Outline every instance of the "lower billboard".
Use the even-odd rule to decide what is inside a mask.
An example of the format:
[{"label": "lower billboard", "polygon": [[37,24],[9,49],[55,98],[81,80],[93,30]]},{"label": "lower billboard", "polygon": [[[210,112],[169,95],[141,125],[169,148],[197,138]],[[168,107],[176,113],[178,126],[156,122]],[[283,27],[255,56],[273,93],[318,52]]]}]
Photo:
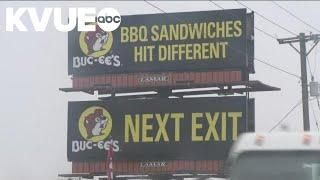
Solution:
[{"label": "lower billboard", "polygon": [[106,152],[112,147],[115,160],[176,160],[180,159],[187,160],[222,160],[226,159],[230,148],[232,144],[237,138],[239,134],[246,131],[247,127],[247,102],[246,97],[242,96],[236,97],[226,97],[169,99],[120,100],[69,102],[68,119],[68,160],[76,162],[79,161],[102,161],[106,159]]}]

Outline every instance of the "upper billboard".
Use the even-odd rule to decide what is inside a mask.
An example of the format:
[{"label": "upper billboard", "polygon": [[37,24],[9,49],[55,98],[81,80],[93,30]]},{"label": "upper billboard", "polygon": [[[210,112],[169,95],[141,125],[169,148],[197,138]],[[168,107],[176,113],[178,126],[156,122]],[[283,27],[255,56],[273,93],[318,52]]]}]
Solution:
[{"label": "upper billboard", "polygon": [[96,31],[92,32],[83,32],[73,31],[68,33],[68,62],[69,74],[78,75],[90,75],[116,73],[151,72],[178,71],[201,71],[217,69],[244,69],[248,68],[247,43],[247,34],[248,30],[246,9],[236,9],[230,10],[191,12],[160,14],[121,16],[121,24],[119,28],[111,32],[105,32],[96,25]]},{"label": "upper billboard", "polygon": [[129,100],[95,101],[73,102],[69,102],[68,119],[68,159],[71,161],[100,161],[106,159],[106,151],[112,147],[115,152],[114,158],[125,160],[174,160],[178,159],[191,160],[225,160],[233,141],[237,139],[238,134],[247,130],[247,113],[246,96],[240,97],[206,98],[169,99]]}]

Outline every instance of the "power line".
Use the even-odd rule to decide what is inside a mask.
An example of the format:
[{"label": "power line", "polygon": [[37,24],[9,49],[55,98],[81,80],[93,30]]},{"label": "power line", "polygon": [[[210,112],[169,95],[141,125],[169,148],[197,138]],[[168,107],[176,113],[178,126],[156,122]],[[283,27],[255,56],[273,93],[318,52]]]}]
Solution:
[{"label": "power line", "polygon": [[254,26],[255,29],[261,32],[271,38],[276,40],[277,38],[269,33],[261,29],[256,26]]},{"label": "power line", "polygon": [[[165,14],[168,15],[168,13],[159,7],[153,4],[147,0],[144,0],[144,2],[145,2],[151,6],[155,8]],[[180,19],[175,16],[170,16],[171,18],[175,18],[176,20],[181,21]]]},{"label": "power line", "polygon": [[318,120],[317,120],[313,106],[313,104],[311,104],[311,108],[313,113],[315,123],[318,130],[319,132],[319,127]]},{"label": "power line", "polygon": [[[319,99],[320,98],[316,97],[317,103],[317,105],[320,111],[320,104]],[[319,128],[318,129],[319,131]]]},{"label": "power line", "polygon": [[255,14],[256,14],[267,21],[280,28],[286,31],[295,36],[297,36],[297,34],[284,27],[273,21],[269,19],[263,15],[256,11],[255,11],[249,7],[242,3],[237,0],[235,0],[237,3],[250,10],[255,12]]},{"label": "power line", "polygon": [[314,81],[314,74],[312,73],[311,68],[310,62],[308,56],[306,56],[307,61],[309,68],[308,68],[310,72],[311,76],[311,80]]},{"label": "power line", "polygon": [[319,32],[320,32],[320,30],[310,24],[306,22],[302,19],[295,15],[295,14],[291,12],[287,9],[282,6],[274,1],[270,1],[281,9],[288,13],[290,15],[295,18],[299,21],[315,30]]},{"label": "power line", "polygon": [[[282,69],[275,66],[260,59],[253,57],[255,60],[278,70],[285,73],[298,78],[300,79],[300,76],[294,74]],[[270,132],[280,124],[281,124],[282,120],[283,122],[287,116],[297,107],[303,102],[301,100],[292,108],[291,109],[277,124],[268,131]],[[146,0],[144,0],[145,2],[155,8],[164,13],[168,13],[157,6],[151,3]],[[215,3],[210,0],[209,1],[211,2],[216,5],[216,6],[221,8],[224,9],[224,8]],[[240,51],[238,50],[236,51],[239,51],[239,52],[244,54],[244,53]],[[318,101],[318,103],[320,109],[320,105]],[[234,50],[236,50],[235,48]]]},{"label": "power line", "polygon": [[[254,28],[267,36],[273,39],[277,40],[277,37],[276,37],[269,33],[265,31],[260,28],[259,28],[256,26],[254,26]],[[209,0],[209,2],[213,4],[217,7],[224,10],[225,8],[218,4],[212,0]]]},{"label": "power line", "polygon": [[144,0],[145,2],[155,8],[164,13],[168,13],[166,12],[157,6],[153,4],[146,0]]},{"label": "power line", "polygon": [[314,69],[313,70],[313,74],[317,73],[316,72],[317,66],[318,65],[317,60],[317,52],[318,48],[317,50],[318,46],[317,44],[317,47],[315,47],[314,57],[315,61]]},{"label": "power line", "polygon": [[316,97],[317,103],[319,109],[320,111],[320,104],[319,99],[320,98]]},{"label": "power line", "polygon": [[[296,108],[302,104],[302,100],[299,100],[298,103],[296,103],[281,119],[267,132],[271,132],[285,120]],[[309,99],[309,102],[314,100],[315,98],[311,99]],[[318,102],[319,107],[320,109],[320,105]]]},{"label": "power line", "polygon": [[[309,61],[308,54],[306,57],[309,69],[309,71],[311,75],[311,80],[314,81],[315,67],[313,72],[312,72],[311,68],[312,68],[310,64],[310,59]],[[317,62],[315,57],[315,59],[315,66],[318,64],[316,64]]]},{"label": "power line", "polygon": [[257,60],[257,61],[262,63],[271,67],[287,74],[295,77],[300,79],[301,77],[297,75],[292,73],[280,68],[273,65],[257,58],[254,59]]},{"label": "power line", "polygon": [[[277,67],[271,64],[259,59],[254,57],[254,59],[261,63],[262,63],[278,70],[292,76],[296,77],[300,79],[300,76],[297,75],[289,72],[283,69]],[[277,38],[270,34],[255,26],[254,27],[254,28],[268,36],[273,39],[277,40]],[[210,2],[216,6],[217,7],[224,10],[225,8],[220,5],[217,3],[211,0],[208,1]]]},{"label": "power line", "polygon": [[211,0],[208,1],[210,2],[221,9],[226,9],[224,8],[215,2]]},{"label": "power line", "polygon": [[[267,62],[257,58],[253,57],[251,58],[253,58],[259,62],[269,66],[282,72],[295,77],[300,79],[300,76],[297,75],[289,72],[281,68],[275,66]],[[146,0],[144,0],[146,3],[157,9],[162,12],[167,14],[167,12],[159,7],[153,4]],[[244,55],[248,55],[247,54],[241,51],[231,47],[229,48],[240,53]]]},{"label": "power line", "polygon": [[268,131],[271,132],[279,125],[291,114],[291,111],[292,113],[295,109],[296,108],[300,105],[301,105],[302,101],[300,99],[297,104],[295,104],[282,118]]}]

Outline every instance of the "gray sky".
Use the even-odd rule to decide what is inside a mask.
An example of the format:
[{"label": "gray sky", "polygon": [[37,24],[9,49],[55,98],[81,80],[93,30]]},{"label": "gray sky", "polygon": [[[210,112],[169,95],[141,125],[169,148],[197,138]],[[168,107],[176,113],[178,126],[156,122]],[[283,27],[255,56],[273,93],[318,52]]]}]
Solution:
[{"label": "gray sky", "polygon": [[[0,111],[1,118],[0,133],[0,179],[11,180],[17,180],[24,179],[29,180],[56,179],[57,173],[71,173],[71,164],[67,162],[66,152],[67,148],[67,101],[72,100],[90,100],[96,98],[82,93],[74,93],[68,94],[58,91],[59,87],[71,87],[71,81],[67,74],[67,33],[56,32],[52,25],[44,33],[28,32],[4,32],[5,22],[4,12],[6,7],[58,7],[112,7],[118,10],[121,15],[152,13],[160,13],[159,11],[142,1],[132,2],[119,1],[121,2],[0,2],[0,79],[1,85],[0,102],[1,106]],[[258,62],[255,62],[256,74],[250,76],[251,80],[258,80],[274,86],[280,87],[283,91],[275,92],[262,92],[250,94],[256,98],[256,130],[260,132],[267,131],[288,112],[291,107],[296,104],[301,97],[301,86],[299,79],[278,71]],[[274,40],[255,30],[255,51],[256,57],[295,74],[300,74],[299,55],[288,45],[280,45]],[[243,2],[258,12],[296,33],[302,32],[309,33],[311,29],[287,14],[270,2]],[[316,1],[308,2],[290,1],[292,2],[278,2],[307,22],[320,29],[319,13],[320,3]],[[210,10],[218,10],[214,5],[207,1],[194,2],[190,1],[184,1],[171,2],[162,1],[153,3],[168,12]],[[277,37],[292,37],[289,33],[278,28],[255,15],[255,22],[256,26]],[[302,120],[301,105],[284,121],[291,131],[302,131]],[[319,80],[320,69],[319,65],[320,55],[319,46],[309,55],[312,73],[315,69],[315,79]],[[313,106],[318,121],[320,112],[314,100],[310,104],[310,121],[312,131],[316,131],[315,120],[312,111]],[[226,8],[242,8],[238,3],[231,1],[217,3]],[[308,43],[309,48],[313,43]]]}]

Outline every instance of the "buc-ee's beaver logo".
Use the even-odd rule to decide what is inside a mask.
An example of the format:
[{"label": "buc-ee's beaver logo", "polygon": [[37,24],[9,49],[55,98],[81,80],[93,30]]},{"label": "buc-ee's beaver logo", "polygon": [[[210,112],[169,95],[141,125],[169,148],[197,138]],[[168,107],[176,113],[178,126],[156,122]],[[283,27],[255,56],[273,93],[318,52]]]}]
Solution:
[{"label": "buc-ee's beaver logo", "polygon": [[119,141],[111,137],[112,123],[112,118],[109,112],[105,108],[97,106],[93,106],[84,110],[79,117],[78,126],[80,134],[84,140],[72,140],[72,152],[88,151],[93,149],[106,150],[113,149],[113,151],[118,152],[119,150]]},{"label": "buc-ee's beaver logo", "polygon": [[96,142],[101,141],[107,138],[109,135],[111,131],[112,127],[112,120],[111,116],[107,110],[105,108],[101,107],[94,106],[94,107],[87,108],[81,115],[79,121],[79,129],[81,136],[85,139],[89,141]]},{"label": "buc-ee's beaver logo", "polygon": [[112,46],[113,41],[113,37],[111,32],[107,32],[103,30],[97,25],[96,26],[96,31],[82,32],[80,34],[79,39],[80,47],[83,53],[87,55],[87,56],[91,56],[96,58],[104,55],[108,53],[110,50]]},{"label": "buc-ee's beaver logo", "polygon": [[103,30],[96,23],[96,29],[95,31],[81,32],[79,36],[79,45],[82,52],[84,56],[73,56],[73,68],[79,68],[88,66],[93,65],[102,65],[112,67],[120,67],[121,65],[120,58],[119,60],[119,55],[112,53],[113,37],[112,32],[107,32]]}]

